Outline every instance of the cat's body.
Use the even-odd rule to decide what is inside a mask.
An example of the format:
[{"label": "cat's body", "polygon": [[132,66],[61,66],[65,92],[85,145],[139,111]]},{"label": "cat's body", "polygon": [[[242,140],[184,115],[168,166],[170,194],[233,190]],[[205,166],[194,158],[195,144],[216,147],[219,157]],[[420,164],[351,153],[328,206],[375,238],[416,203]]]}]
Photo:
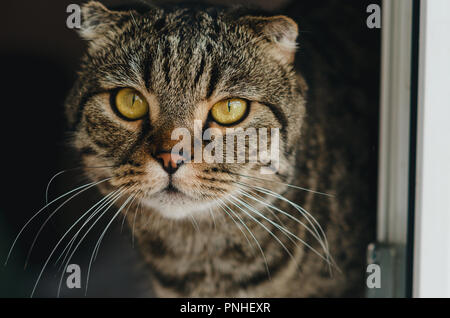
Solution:
[{"label": "cat's body", "polygon": [[[359,212],[349,186],[355,173],[350,172],[348,158],[327,127],[327,111],[334,102],[332,94],[324,98],[330,89],[326,81],[320,86],[319,74],[312,91],[298,72],[293,69],[293,43],[297,35],[295,22],[285,17],[260,17],[237,10],[204,8],[167,10],[152,8],[143,13],[112,12],[95,3],[85,6],[82,35],[91,41],[79,78],[67,103],[68,122],[74,127],[74,147],[80,151],[85,166],[113,166],[108,168],[86,170],[91,179],[98,180],[113,176],[112,180],[98,185],[104,194],[120,189],[127,195],[118,199],[118,207],[128,198],[139,197],[131,205],[137,213],[128,213],[127,218],[150,270],[154,289],[158,296],[195,297],[305,297],[362,295],[364,271],[364,251],[371,233],[367,229],[366,212]],[[159,151],[174,146],[169,134],[174,128],[183,127],[192,130],[192,121],[200,118],[208,126],[207,112],[213,101],[235,96],[253,101],[250,112],[240,125],[247,127],[280,127],[281,147],[280,167],[276,174],[261,176],[258,164],[192,164],[188,163],[167,181],[156,159]],[[112,92],[121,87],[135,87],[150,103],[150,118],[135,122],[121,121],[108,109]],[[181,194],[165,192],[169,181],[180,187]],[[301,215],[310,212],[323,229],[328,242],[313,219]],[[286,184],[329,193],[331,196],[291,187]],[[288,200],[300,205],[304,210],[297,208]],[[277,200],[276,194],[284,196]]]}]

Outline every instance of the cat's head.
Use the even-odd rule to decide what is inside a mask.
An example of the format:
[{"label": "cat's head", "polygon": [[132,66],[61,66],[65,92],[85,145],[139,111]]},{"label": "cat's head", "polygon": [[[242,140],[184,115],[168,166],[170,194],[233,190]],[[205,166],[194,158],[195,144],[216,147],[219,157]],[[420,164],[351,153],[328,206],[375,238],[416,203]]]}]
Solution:
[{"label": "cat's head", "polygon": [[[69,124],[73,127],[73,144],[80,153],[86,174],[94,181],[108,180],[98,185],[104,193],[119,190],[124,197],[138,196],[144,206],[150,207],[169,218],[183,218],[193,213],[201,214],[255,190],[254,186],[262,186],[276,192],[282,191],[284,187],[279,181],[285,182],[292,178],[304,107],[303,87],[299,82],[293,68],[297,31],[297,24],[285,16],[262,16],[251,14],[240,9],[223,9],[199,7],[151,8],[138,11],[112,11],[97,2],[90,2],[82,8],[81,36],[88,41],[87,53],[83,59],[78,78],[67,101],[66,107]],[[251,146],[257,145],[265,128],[267,135],[267,149],[270,154],[272,144],[277,145],[278,157],[263,161],[259,145],[257,160],[250,160]],[[231,146],[231,138],[227,141],[227,128],[234,128],[237,138],[244,136],[244,143]],[[213,139],[223,133],[223,148],[214,148],[208,138]],[[238,153],[244,151],[245,162],[237,162]],[[182,145],[185,152],[172,152],[176,145]],[[273,173],[261,173],[264,167],[271,169]]]}]

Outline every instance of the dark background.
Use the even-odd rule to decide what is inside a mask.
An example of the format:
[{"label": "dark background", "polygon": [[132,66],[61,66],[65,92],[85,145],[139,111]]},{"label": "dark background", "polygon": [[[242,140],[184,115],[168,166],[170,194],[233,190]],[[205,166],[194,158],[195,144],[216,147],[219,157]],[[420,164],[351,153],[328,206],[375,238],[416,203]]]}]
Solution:
[{"label": "dark background", "polygon": [[[1,91],[1,163],[0,248],[0,297],[28,297],[40,270],[48,255],[59,238],[83,210],[98,199],[98,194],[90,190],[78,200],[74,200],[58,213],[46,227],[38,240],[26,269],[23,265],[31,243],[40,226],[52,210],[48,210],[33,222],[19,240],[8,265],[4,267],[3,262],[15,236],[28,219],[45,204],[45,190],[48,182],[53,175],[63,169],[77,167],[76,159],[66,147],[67,136],[63,111],[64,99],[74,80],[77,67],[85,46],[74,30],[66,28],[66,7],[71,3],[82,3],[78,1],[26,1],[2,1],[0,25],[0,67],[2,80]],[[243,3],[255,3],[274,12],[287,14],[298,22],[302,36],[319,37],[325,48],[333,49],[339,37],[350,37],[360,51],[359,57],[364,60],[363,67],[354,77],[357,83],[372,99],[362,116],[370,123],[362,134],[370,158],[365,178],[370,190],[375,216],[377,156],[380,31],[366,28],[366,5],[380,1],[363,1],[312,0],[294,1],[284,0],[262,1],[253,0]],[[88,296],[122,297],[147,296],[147,273],[140,267],[136,250],[132,245],[130,232],[126,227],[121,235],[119,219],[112,227],[102,244],[98,259],[92,269]],[[50,188],[50,199],[86,182],[78,169],[59,176]],[[41,297],[56,297],[59,276],[51,262],[35,295]],[[72,262],[82,265],[83,288],[89,258],[102,227],[101,223],[92,233]],[[85,291],[62,289],[62,296],[83,296]],[[342,65],[353,63],[352,58],[343,56]],[[102,1],[105,5],[126,3],[126,1]],[[219,3],[242,2],[238,1],[214,1]]]}]

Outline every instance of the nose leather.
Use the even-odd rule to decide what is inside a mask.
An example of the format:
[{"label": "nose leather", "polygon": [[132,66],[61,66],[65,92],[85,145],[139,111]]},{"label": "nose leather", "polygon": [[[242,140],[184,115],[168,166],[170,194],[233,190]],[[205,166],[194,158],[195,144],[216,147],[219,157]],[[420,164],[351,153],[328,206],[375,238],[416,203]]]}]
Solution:
[{"label": "nose leather", "polygon": [[173,173],[183,164],[185,160],[181,155],[169,152],[161,152],[156,155],[156,158],[159,159],[165,171],[169,173]]}]

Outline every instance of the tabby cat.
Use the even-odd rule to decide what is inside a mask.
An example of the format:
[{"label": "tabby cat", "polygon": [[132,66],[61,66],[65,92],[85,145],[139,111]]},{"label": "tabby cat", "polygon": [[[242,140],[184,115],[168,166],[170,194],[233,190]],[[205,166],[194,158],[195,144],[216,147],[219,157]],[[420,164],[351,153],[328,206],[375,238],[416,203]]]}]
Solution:
[{"label": "tabby cat", "polygon": [[[292,19],[282,15],[270,15],[237,7],[222,7],[202,5],[149,6],[145,8],[114,11],[97,2],[89,2],[82,7],[81,36],[89,43],[77,80],[67,100],[66,113],[73,135],[73,145],[80,155],[87,176],[98,183],[99,190],[125,214],[149,271],[154,292],[160,297],[311,297],[359,295],[364,286],[364,250],[367,243],[366,223],[353,203],[352,192],[338,191],[348,180],[347,165],[329,142],[324,125],[327,114],[318,100],[312,106],[308,103],[309,95],[322,96],[325,105],[332,97],[318,85],[310,92],[301,70],[294,68],[298,27]],[[181,140],[171,138],[174,128],[185,128],[194,136],[195,122],[201,122],[201,129],[214,128],[225,133],[227,128],[279,128],[279,168],[272,174],[260,174],[262,162],[222,163],[194,162],[180,155],[177,159],[169,151]],[[222,105],[229,105],[222,118],[213,111]],[[248,137],[245,149],[253,142]],[[230,100],[238,107],[230,109]]]}]

